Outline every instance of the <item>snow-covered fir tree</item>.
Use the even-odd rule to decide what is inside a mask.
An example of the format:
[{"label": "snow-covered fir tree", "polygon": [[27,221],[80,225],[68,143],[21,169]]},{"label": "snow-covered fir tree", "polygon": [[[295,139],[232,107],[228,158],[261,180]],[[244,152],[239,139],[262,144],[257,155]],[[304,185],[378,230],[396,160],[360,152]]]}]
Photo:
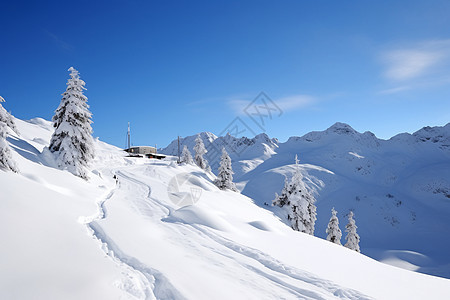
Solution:
[{"label": "snow-covered fir tree", "polygon": [[360,240],[360,236],[356,233],[357,227],[355,221],[353,217],[354,215],[352,211],[351,210],[348,216],[348,224],[346,225],[346,229],[347,235],[345,238],[347,242],[344,246],[350,249],[355,251],[360,252],[359,242]]},{"label": "snow-covered fir tree", "polygon": [[280,195],[277,194],[279,193],[275,193],[275,198],[272,203],[273,206],[277,206],[282,207],[288,204],[288,193],[289,183],[287,177],[285,177],[284,186],[282,190]]},{"label": "snow-covered fir tree", "polygon": [[337,212],[333,207],[332,210],[332,215],[330,219],[326,230],[327,236],[327,240],[336,244],[341,245],[341,241],[342,233],[339,227],[339,221],[337,216]]},{"label": "snow-covered fir tree", "polygon": [[0,122],[6,123],[5,124],[5,125],[12,129],[15,133],[19,134],[19,132],[16,126],[13,118],[10,113],[7,112],[3,107],[1,103],[6,101],[4,99],[4,98],[0,96]]},{"label": "snow-covered fir tree", "polygon": [[66,91],[64,93],[60,104],[55,113],[53,120],[55,129],[50,142],[49,150],[55,154],[57,163],[60,168],[66,169],[75,175],[87,180],[87,169],[94,156],[94,147],[92,135],[91,120],[92,115],[87,104],[87,97],[83,94],[85,82],[80,79],[78,71],[72,67],[67,71],[70,71],[70,79],[68,79]]},{"label": "snow-covered fir tree", "polygon": [[207,161],[203,156],[207,153],[207,151],[201,138],[199,134],[195,141],[196,143],[194,147],[195,155],[195,161],[198,166],[202,169],[208,172],[211,170]]},{"label": "snow-covered fir tree", "polygon": [[19,172],[16,164],[12,157],[10,148],[6,140],[7,136],[8,128],[9,127],[18,133],[17,129],[15,126],[12,116],[5,110],[1,104],[3,102],[5,102],[4,98],[0,96],[0,169],[9,170],[15,172]]},{"label": "snow-covered fir tree", "polygon": [[218,174],[217,178],[214,182],[214,183],[218,188],[223,190],[228,189],[233,191],[237,191],[237,189],[234,183],[233,182],[233,176],[234,172],[232,170],[231,160],[227,152],[223,146],[222,153],[220,164],[218,170]]},{"label": "snow-covered fir tree", "polygon": [[1,121],[0,122],[0,169],[9,170],[13,171],[14,172],[18,172],[18,169],[16,164],[12,157],[10,149],[8,144],[6,140],[7,134],[7,126],[5,122]]},{"label": "snow-covered fir tree", "polygon": [[277,196],[273,203],[275,205],[286,208],[288,213],[288,219],[291,223],[291,227],[295,230],[309,234],[314,235],[315,222],[317,217],[315,202],[316,201],[312,194],[308,190],[306,186],[303,182],[303,177],[301,174],[298,163],[297,155],[295,158],[296,168],[293,176],[290,182],[286,185],[287,181],[285,181],[285,186],[280,196]]},{"label": "snow-covered fir tree", "polygon": [[183,148],[181,156],[181,162],[183,163],[190,164],[194,164],[194,161],[190,152],[187,146],[185,145]]}]

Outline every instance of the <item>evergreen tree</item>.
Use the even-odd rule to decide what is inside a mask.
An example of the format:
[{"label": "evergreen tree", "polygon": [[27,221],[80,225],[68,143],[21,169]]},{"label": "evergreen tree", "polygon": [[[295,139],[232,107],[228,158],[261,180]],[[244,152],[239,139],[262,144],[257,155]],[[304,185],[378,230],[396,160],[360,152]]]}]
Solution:
[{"label": "evergreen tree", "polygon": [[339,227],[339,221],[337,216],[337,212],[333,207],[332,212],[332,217],[331,217],[326,230],[327,236],[327,240],[336,244],[341,245],[340,241],[342,236],[342,233]]},{"label": "evergreen tree", "polygon": [[181,156],[181,162],[183,163],[190,164],[194,164],[194,162],[191,154],[186,145],[183,148]]},{"label": "evergreen tree", "polygon": [[233,176],[234,172],[232,170],[231,160],[229,156],[224,147],[223,146],[221,159],[218,171],[218,175],[217,178],[214,182],[214,183],[218,188],[223,190],[228,189],[234,191],[238,191],[234,183],[233,182]]},{"label": "evergreen tree", "polygon": [[198,166],[202,169],[208,172],[210,171],[210,168],[207,161],[203,156],[207,151],[201,138],[200,135],[198,135],[195,141],[196,143],[194,147],[195,155],[195,161]]},{"label": "evergreen tree", "polygon": [[284,187],[281,195],[276,197],[272,204],[287,208],[288,219],[291,223],[291,226],[294,230],[304,232],[311,235],[314,235],[315,222],[317,213],[316,214],[315,198],[309,192],[306,186],[303,182],[303,178],[300,172],[297,155],[295,159],[296,163],[296,168],[293,176],[290,182],[285,181],[285,187]]},{"label": "evergreen tree", "polygon": [[10,149],[8,144],[6,140],[7,132],[7,128],[6,124],[2,121],[0,121],[0,169],[10,170],[14,172],[18,172],[18,169],[16,164],[12,157]]},{"label": "evergreen tree", "polygon": [[19,172],[16,164],[12,157],[10,148],[6,140],[7,136],[8,126],[12,129],[17,133],[18,133],[11,115],[5,110],[1,104],[1,102],[6,102],[0,95],[0,169],[10,170],[14,172]]},{"label": "evergreen tree", "polygon": [[70,71],[70,79],[68,79],[66,91],[63,94],[62,100],[54,115],[53,120],[55,129],[50,142],[49,150],[55,154],[57,163],[60,168],[66,169],[75,175],[87,180],[87,169],[94,156],[94,147],[92,135],[91,120],[92,115],[87,104],[87,97],[83,94],[85,82],[80,79],[78,71],[72,67],[67,71]]},{"label": "evergreen tree", "polygon": [[13,117],[5,110],[1,104],[3,102],[5,102],[4,98],[0,96],[0,122],[6,123],[5,124],[5,125],[11,128],[15,133],[19,134],[19,132],[15,124]]},{"label": "evergreen tree", "polygon": [[284,186],[282,190],[280,195],[279,196],[276,192],[275,195],[275,200],[273,200],[272,205],[275,206],[275,205],[281,207],[286,206],[284,205],[288,204],[288,193],[289,183],[287,177],[285,177]]},{"label": "evergreen tree", "polygon": [[314,235],[315,225],[315,223],[317,219],[317,209],[315,205],[316,199],[313,197],[314,196],[307,191],[306,190],[307,196],[305,197],[308,202],[308,206],[307,207],[309,215],[309,223],[307,228],[309,228],[309,233],[310,235]]},{"label": "evergreen tree", "polygon": [[347,240],[346,244],[344,246],[350,249],[355,251],[360,252],[360,249],[359,244],[360,238],[356,231],[357,227],[353,218],[354,214],[351,210],[348,216],[348,224],[346,225],[346,229],[347,235],[345,239]]}]

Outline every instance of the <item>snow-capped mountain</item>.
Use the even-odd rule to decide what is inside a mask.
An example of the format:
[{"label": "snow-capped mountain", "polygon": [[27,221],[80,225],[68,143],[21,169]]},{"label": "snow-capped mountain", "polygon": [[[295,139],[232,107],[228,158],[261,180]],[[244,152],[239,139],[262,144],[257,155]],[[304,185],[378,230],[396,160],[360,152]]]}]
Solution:
[{"label": "snow-capped mountain", "polygon": [[[199,134],[208,152],[206,157],[210,164],[212,170],[217,170],[219,163],[223,146],[234,160],[233,166],[236,178],[253,169],[260,163],[272,156],[276,152],[274,151],[278,146],[278,139],[271,139],[264,133],[258,135],[251,139],[246,137],[237,138],[228,134],[222,137],[218,137],[210,132],[203,132]],[[169,155],[178,156],[178,140],[174,140],[166,147],[159,150],[162,153]],[[196,135],[183,138],[180,138],[180,150],[186,145],[193,155]]]},{"label": "snow-capped mountain", "polygon": [[[295,154],[299,155],[302,171],[309,186],[315,193],[317,199],[318,217],[315,235],[324,238],[326,226],[331,214],[331,210],[334,206],[343,222],[350,210],[354,210],[361,239],[361,251],[376,259],[417,271],[446,277],[450,277],[450,259],[447,252],[450,244],[444,237],[450,233],[450,143],[450,123],[442,127],[426,127],[412,134],[405,133],[397,135],[388,140],[379,139],[371,132],[359,133],[347,124],[337,123],[326,130],[309,133],[301,137],[292,137],[283,144],[262,134],[253,139],[243,138],[221,137],[210,139],[204,142],[224,146],[228,149],[240,149],[240,152],[228,151],[233,161],[236,182],[243,194],[253,199],[258,205],[274,212],[282,219],[286,218],[279,210],[270,206],[276,192],[280,192],[284,183],[284,178],[292,176]],[[192,150],[194,137],[188,137],[181,142]],[[174,154],[176,144],[172,143],[169,147],[161,150],[165,153]],[[245,144],[245,149],[240,148],[244,141],[253,141]],[[213,137],[214,135],[202,133],[201,136]]]}]

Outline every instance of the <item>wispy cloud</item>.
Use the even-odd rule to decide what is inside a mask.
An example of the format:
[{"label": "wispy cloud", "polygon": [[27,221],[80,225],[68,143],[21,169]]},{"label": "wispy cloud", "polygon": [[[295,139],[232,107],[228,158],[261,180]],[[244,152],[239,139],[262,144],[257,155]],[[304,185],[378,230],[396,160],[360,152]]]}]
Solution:
[{"label": "wispy cloud", "polygon": [[[400,47],[386,51],[381,54],[381,60],[385,67],[384,76],[393,87],[380,91],[380,93],[389,94],[395,93],[411,89],[415,87],[424,85],[424,81],[435,80],[440,80],[441,77],[449,75],[448,68],[444,68],[450,64],[450,40],[433,40]],[[418,85],[417,81],[422,81]]]},{"label": "wispy cloud", "polygon": [[[313,104],[319,100],[317,98],[309,95],[291,95],[291,96],[275,99],[271,99],[284,113],[304,108]],[[227,102],[229,106],[237,115],[241,115],[245,114],[244,109],[252,103],[252,99],[247,99],[237,98],[239,99],[233,98],[235,99],[229,99]]]},{"label": "wispy cloud", "polygon": [[379,91],[379,94],[392,94],[408,90],[412,89],[411,88],[411,86],[400,86],[398,87],[390,88]]},{"label": "wispy cloud", "polygon": [[73,50],[73,46],[59,38],[58,36],[53,33],[46,30],[44,30],[45,34],[59,47],[65,50]]},{"label": "wispy cloud", "polygon": [[428,71],[442,59],[443,57],[442,53],[430,51],[406,50],[399,50],[389,53],[386,57],[386,61],[388,64],[388,69],[385,74],[387,78],[395,80],[406,80],[414,78],[422,75]]}]

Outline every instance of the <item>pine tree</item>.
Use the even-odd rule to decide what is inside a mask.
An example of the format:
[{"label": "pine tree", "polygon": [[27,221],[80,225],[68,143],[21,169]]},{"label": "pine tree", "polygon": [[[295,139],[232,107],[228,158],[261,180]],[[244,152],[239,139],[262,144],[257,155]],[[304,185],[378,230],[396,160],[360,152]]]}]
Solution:
[{"label": "pine tree", "polygon": [[337,212],[333,207],[332,209],[332,217],[331,217],[326,230],[327,236],[327,240],[336,244],[341,245],[340,241],[342,236],[342,233],[339,227],[339,221],[337,216]]},{"label": "pine tree", "polygon": [[0,121],[0,169],[10,170],[14,172],[18,172],[18,169],[16,164],[12,157],[10,149],[8,144],[6,140],[7,132],[7,125],[2,121]]},{"label": "pine tree", "polygon": [[288,204],[288,193],[289,183],[287,177],[285,177],[284,186],[282,190],[280,195],[279,196],[276,192],[275,194],[275,198],[272,203],[273,206],[277,206],[282,207]]},{"label": "pine tree", "polygon": [[288,212],[288,219],[291,223],[291,226],[294,230],[303,232],[312,235],[314,235],[315,222],[317,213],[316,214],[315,198],[309,192],[307,188],[303,182],[303,178],[299,168],[297,155],[295,159],[296,163],[296,168],[293,176],[290,182],[287,185],[287,179],[284,186],[281,196],[277,196],[273,203],[275,205],[286,208]]},{"label": "pine tree", "polygon": [[54,115],[53,120],[55,129],[50,142],[49,150],[55,154],[57,163],[60,168],[66,169],[75,175],[87,180],[87,169],[94,156],[94,147],[92,135],[91,120],[92,115],[87,104],[87,97],[83,94],[85,82],[80,79],[78,71],[72,67],[67,71],[70,71],[70,79],[68,79],[66,91],[63,94],[62,100]]},{"label": "pine tree", "polygon": [[194,164],[194,162],[191,154],[186,145],[183,148],[181,156],[181,162],[183,163],[190,164]]},{"label": "pine tree", "polygon": [[207,161],[203,156],[207,152],[203,142],[200,136],[201,135],[198,135],[195,141],[196,143],[194,147],[195,155],[195,161],[198,166],[202,169],[208,172],[210,171],[210,168]]},{"label": "pine tree", "polygon": [[309,225],[308,223],[309,233],[310,235],[314,235],[315,225],[315,223],[317,219],[317,209],[315,205],[316,199],[308,192],[307,191],[307,196],[306,198],[308,202],[308,207],[307,207],[309,215]]},{"label": "pine tree", "polygon": [[0,96],[0,122],[2,122],[6,124],[6,126],[10,127],[13,131],[19,135],[19,132],[15,124],[13,117],[5,110],[1,104],[3,102],[5,102],[4,98]]},{"label": "pine tree", "polygon": [[6,140],[7,136],[8,127],[12,128],[17,134],[18,132],[11,115],[5,110],[1,104],[1,102],[6,102],[0,95],[0,169],[10,170],[14,172],[19,172],[16,164],[12,157],[10,148]]},{"label": "pine tree", "polygon": [[359,244],[360,238],[356,231],[357,227],[354,219],[353,218],[354,214],[351,210],[348,216],[348,224],[346,225],[346,229],[347,235],[345,239],[347,240],[346,244],[344,246],[350,249],[355,251],[360,252],[360,249]]},{"label": "pine tree", "polygon": [[218,175],[217,178],[214,182],[214,183],[218,188],[223,190],[228,189],[234,191],[238,191],[234,183],[233,182],[233,176],[234,172],[232,170],[231,160],[229,156],[224,147],[223,146],[221,159],[218,171]]}]

